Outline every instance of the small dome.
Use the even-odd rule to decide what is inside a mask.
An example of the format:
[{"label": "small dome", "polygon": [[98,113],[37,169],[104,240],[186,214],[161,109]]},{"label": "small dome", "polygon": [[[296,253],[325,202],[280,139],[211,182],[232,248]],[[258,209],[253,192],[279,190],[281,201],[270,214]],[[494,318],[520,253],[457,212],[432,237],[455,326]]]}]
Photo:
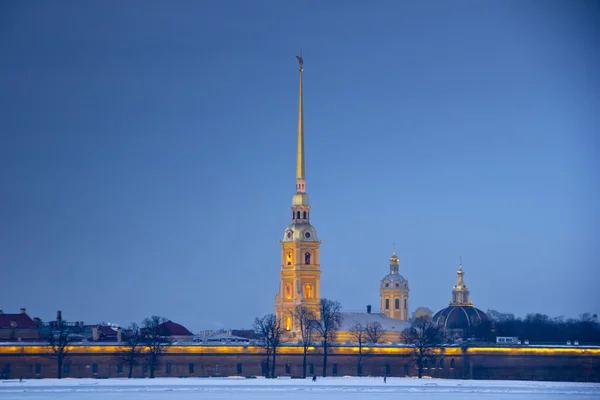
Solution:
[{"label": "small dome", "polygon": [[382,279],[381,284],[381,288],[391,288],[408,289],[408,282],[402,275],[398,274],[388,274]]},{"label": "small dome", "polygon": [[284,233],[283,242],[301,241],[308,242],[318,242],[318,240],[315,228],[311,225],[307,223],[291,223],[286,229]]},{"label": "small dome", "polygon": [[305,193],[298,192],[294,194],[292,201],[292,206],[309,206],[309,202],[308,195],[309,194]]},{"label": "small dome", "polygon": [[472,306],[464,305],[451,305],[439,311],[433,316],[433,321],[437,326],[448,329],[465,329],[472,327],[489,320],[488,316],[482,311]]}]

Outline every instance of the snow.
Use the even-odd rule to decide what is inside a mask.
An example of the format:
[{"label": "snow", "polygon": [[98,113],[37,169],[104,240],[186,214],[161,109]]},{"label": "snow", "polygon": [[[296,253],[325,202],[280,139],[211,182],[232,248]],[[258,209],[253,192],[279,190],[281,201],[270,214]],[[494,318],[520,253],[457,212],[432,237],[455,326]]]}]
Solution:
[{"label": "snow", "polygon": [[228,378],[168,378],[146,379],[65,379],[25,380],[21,383],[17,380],[0,381],[0,398],[29,400],[34,399],[167,399],[182,400],[202,398],[219,399],[283,399],[289,400],[302,399],[346,400],[359,399],[363,400],[408,398],[429,400],[436,399],[477,399],[486,398],[498,400],[511,399],[573,399],[588,400],[600,398],[600,384],[592,383],[518,381],[448,380],[436,379],[388,378],[386,384],[381,377],[373,378],[341,377],[320,378],[316,381],[282,378],[274,380],[261,378],[247,379],[240,377]]}]

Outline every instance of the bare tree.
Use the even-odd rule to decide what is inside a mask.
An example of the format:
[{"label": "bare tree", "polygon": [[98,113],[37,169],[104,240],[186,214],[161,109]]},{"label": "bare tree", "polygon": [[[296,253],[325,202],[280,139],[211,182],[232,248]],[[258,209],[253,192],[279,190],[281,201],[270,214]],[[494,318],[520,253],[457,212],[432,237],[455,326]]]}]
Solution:
[{"label": "bare tree", "polygon": [[157,316],[153,316],[144,319],[140,332],[143,345],[147,347],[146,357],[150,368],[150,378],[154,378],[159,356],[167,350],[167,348],[170,344],[170,334],[164,325],[167,321],[165,318]]},{"label": "bare tree", "polygon": [[367,331],[365,326],[360,323],[356,323],[350,330],[351,335],[358,345],[359,349],[357,360],[357,374],[359,377],[362,376],[362,367],[363,345],[366,341],[368,336],[367,335]]},{"label": "bare tree", "polygon": [[303,348],[303,377],[306,378],[307,356],[308,347],[311,346],[314,339],[315,332],[316,316],[313,311],[302,304],[296,306],[293,312],[293,318],[298,324],[301,336]]},{"label": "bare tree", "polygon": [[402,332],[401,337],[404,342],[413,346],[413,359],[416,361],[418,370],[418,378],[422,378],[423,366],[424,360],[434,352],[434,348],[438,346],[442,340],[442,333],[440,328],[428,317],[419,317],[414,320],[409,328],[406,329]]},{"label": "bare tree", "polygon": [[143,349],[144,345],[140,331],[139,327],[136,323],[132,323],[127,329],[124,333],[125,337],[124,344],[124,353],[121,357],[121,360],[127,364],[129,368],[128,373],[128,378],[132,378],[133,369],[135,365],[138,365],[138,361],[142,354]]},{"label": "bare tree", "polygon": [[322,338],[323,342],[323,371],[322,376],[326,378],[327,366],[327,353],[329,344],[334,340],[342,321],[341,310],[341,303],[323,298],[320,301],[319,314],[319,318],[316,325],[316,329]]},{"label": "bare tree", "polygon": [[378,321],[374,321],[366,326],[366,330],[367,338],[368,343],[379,343],[383,338],[386,332]]},{"label": "bare tree", "polygon": [[61,313],[59,310],[56,321],[51,321],[48,325],[48,332],[43,337],[48,344],[52,352],[49,357],[57,360],[57,378],[62,380],[63,369],[63,365],[68,353],[68,346],[72,343],[81,339],[80,336],[76,335],[73,328],[73,325],[62,319]]},{"label": "bare tree", "polygon": [[[266,350],[266,377],[275,378],[275,373],[277,349],[281,343],[285,328],[281,320],[274,314],[268,314],[260,318],[256,318],[254,324],[254,328],[263,348]],[[273,363],[269,366],[270,357]]]}]

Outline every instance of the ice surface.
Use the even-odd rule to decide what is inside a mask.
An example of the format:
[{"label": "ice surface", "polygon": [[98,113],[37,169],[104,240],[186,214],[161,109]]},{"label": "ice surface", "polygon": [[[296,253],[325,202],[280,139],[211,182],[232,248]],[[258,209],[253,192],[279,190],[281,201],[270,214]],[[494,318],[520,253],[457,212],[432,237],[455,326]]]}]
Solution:
[{"label": "ice surface", "polygon": [[512,399],[578,399],[583,400],[600,399],[600,384],[586,383],[513,381],[455,380],[398,378],[388,378],[387,383],[383,383],[383,378],[365,378],[347,377],[320,378],[316,381],[282,378],[274,380],[261,378],[253,379],[233,378],[173,378],[141,379],[66,379],[26,380],[22,382],[15,380],[8,380],[0,382],[0,399],[90,399],[94,400],[127,399],[131,400],[150,399],[171,399],[176,400],[201,399],[278,399],[293,400],[297,399],[350,400],[392,399],[405,398],[430,400],[435,399],[493,399],[497,400]]}]

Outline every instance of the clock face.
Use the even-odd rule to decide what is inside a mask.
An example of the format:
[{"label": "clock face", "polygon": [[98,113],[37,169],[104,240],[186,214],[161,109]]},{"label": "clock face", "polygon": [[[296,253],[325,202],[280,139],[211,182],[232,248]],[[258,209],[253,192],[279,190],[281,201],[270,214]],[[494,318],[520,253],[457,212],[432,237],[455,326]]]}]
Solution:
[{"label": "clock face", "polygon": [[305,235],[305,236],[307,239],[311,237],[311,236],[310,232],[306,232]]},{"label": "clock face", "polygon": [[287,232],[287,237],[288,239],[292,238],[293,233],[291,230]]}]

